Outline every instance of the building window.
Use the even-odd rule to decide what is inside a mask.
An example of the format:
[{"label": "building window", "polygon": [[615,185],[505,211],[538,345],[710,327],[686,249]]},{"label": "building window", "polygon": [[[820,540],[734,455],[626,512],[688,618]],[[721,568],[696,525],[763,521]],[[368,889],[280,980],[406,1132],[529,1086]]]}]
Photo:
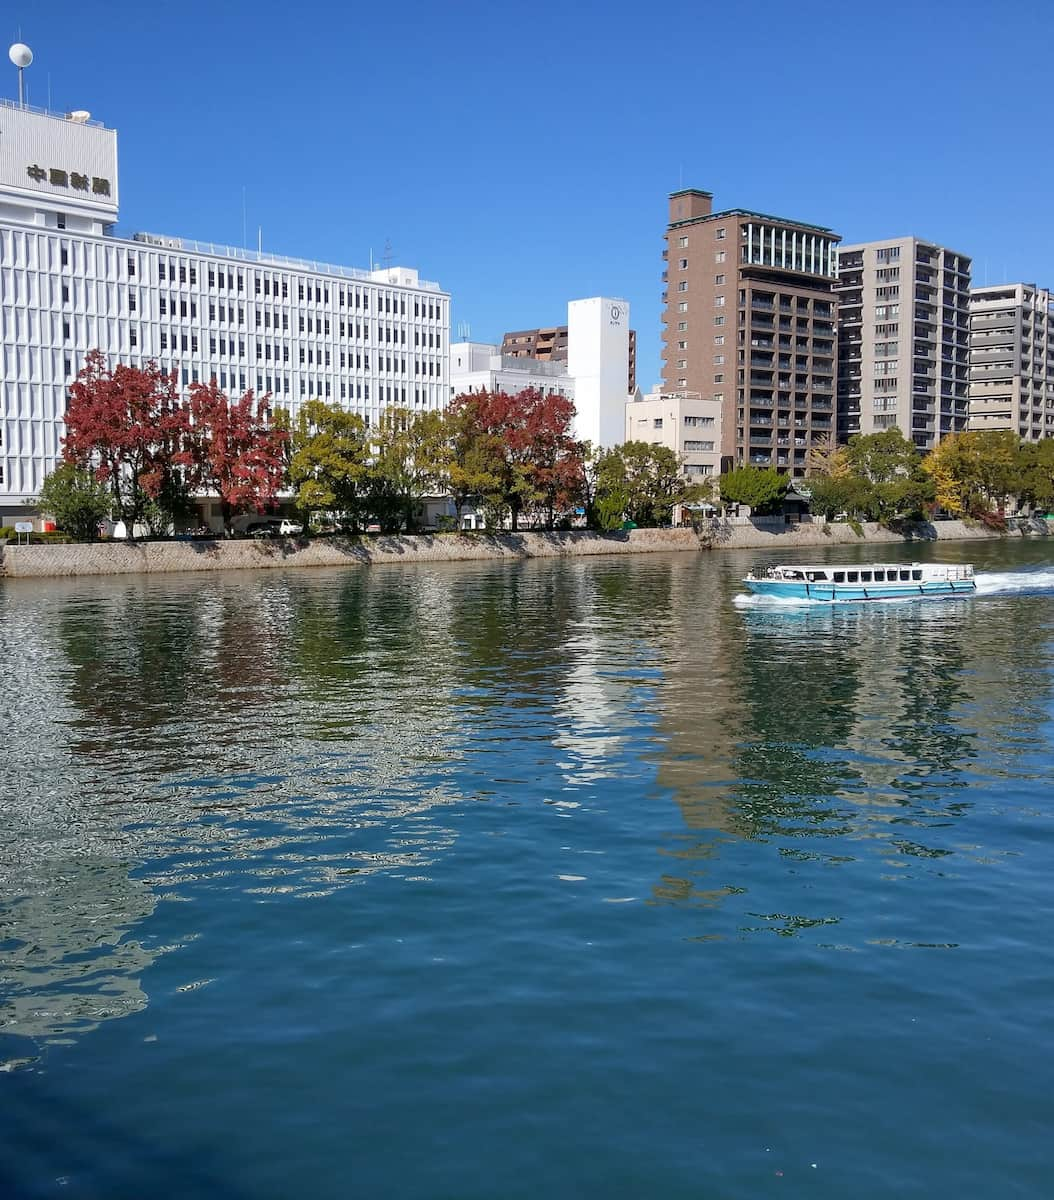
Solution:
[{"label": "building window", "polygon": [[716,252],[715,257],[715,262],[720,264],[726,262],[726,252],[722,250]]},{"label": "building window", "polygon": [[653,428],[660,431],[663,427],[663,418],[654,418],[653,423]]},{"label": "building window", "polygon": [[65,230],[66,226],[66,216],[62,213],[56,213],[56,228]]},{"label": "building window", "polygon": [[677,349],[682,351],[687,349],[687,340],[682,340],[677,342]]},{"label": "building window", "polygon": [[680,280],[677,285],[677,291],[682,293],[687,291],[688,284],[686,280]]},{"label": "building window", "polygon": [[688,245],[688,237],[683,235],[679,237],[679,248],[686,248]]},{"label": "building window", "polygon": [[687,361],[685,359],[681,359],[677,361],[676,365],[678,369],[682,370],[686,369],[687,365]]},{"label": "building window", "polygon": [[719,384],[723,383],[723,373],[718,373],[713,376],[713,381],[715,384]]},{"label": "building window", "polygon": [[716,230],[716,238],[720,240],[726,238],[727,231],[725,227],[721,227]]},{"label": "building window", "polygon": [[687,301],[682,301],[678,303],[678,312],[688,312],[688,305]]},{"label": "building window", "polygon": [[724,365],[724,354],[714,355],[714,365]]},{"label": "building window", "polygon": [[686,270],[688,266],[688,258],[681,258],[679,261],[679,269]]},{"label": "building window", "polygon": [[687,387],[687,378],[678,378],[678,387]]},{"label": "building window", "polygon": [[715,276],[715,284],[720,286],[725,284],[726,278],[724,274],[719,274]]},{"label": "building window", "polygon": [[719,335],[715,335],[714,340],[714,345],[723,345],[725,341],[725,338],[723,334]]},{"label": "building window", "polygon": [[716,316],[714,319],[714,326],[720,326],[724,324],[725,320],[724,315],[720,316]]},{"label": "building window", "polygon": [[723,393],[714,393],[713,399],[717,402],[723,402],[724,397]]},{"label": "building window", "polygon": [[725,297],[722,293],[722,295],[716,295],[714,301],[715,307],[723,307],[725,304]]},{"label": "building window", "polygon": [[689,324],[685,321],[679,321],[677,327],[679,332],[686,332]]}]

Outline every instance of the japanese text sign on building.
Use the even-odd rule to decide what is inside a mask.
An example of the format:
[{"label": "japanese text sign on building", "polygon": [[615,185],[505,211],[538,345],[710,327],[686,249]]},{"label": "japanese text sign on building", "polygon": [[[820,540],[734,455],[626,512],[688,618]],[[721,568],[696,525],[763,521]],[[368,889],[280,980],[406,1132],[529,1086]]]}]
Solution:
[{"label": "japanese text sign on building", "polygon": [[47,182],[53,187],[67,187],[83,192],[90,192],[95,195],[109,197],[112,193],[109,179],[56,168],[45,169],[37,164],[27,166],[27,175],[37,183]]}]

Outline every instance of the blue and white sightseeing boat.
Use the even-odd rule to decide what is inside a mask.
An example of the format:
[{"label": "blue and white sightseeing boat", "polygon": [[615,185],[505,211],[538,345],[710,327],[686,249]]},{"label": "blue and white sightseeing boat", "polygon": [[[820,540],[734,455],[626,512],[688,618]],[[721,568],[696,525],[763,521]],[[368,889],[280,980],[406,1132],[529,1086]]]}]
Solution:
[{"label": "blue and white sightseeing boat", "polygon": [[834,602],[941,597],[974,593],[977,587],[972,565],[934,564],[913,564],[831,565],[798,565],[769,567],[762,575],[749,574],[743,581],[751,593],[772,598]]}]

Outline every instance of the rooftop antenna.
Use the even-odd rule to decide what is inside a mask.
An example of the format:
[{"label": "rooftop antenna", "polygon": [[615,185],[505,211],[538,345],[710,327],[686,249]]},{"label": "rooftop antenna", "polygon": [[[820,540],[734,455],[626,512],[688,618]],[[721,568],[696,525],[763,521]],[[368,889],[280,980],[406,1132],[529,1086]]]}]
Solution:
[{"label": "rooftop antenna", "polygon": [[393,258],[391,240],[386,238],[382,260],[384,264],[385,270],[390,269]]},{"label": "rooftop antenna", "polygon": [[258,228],[258,253],[262,255],[262,224]]},{"label": "rooftop antenna", "polygon": [[33,54],[30,48],[23,43],[17,42],[9,47],[9,58],[11,62],[18,70],[18,102],[20,107],[25,107],[23,73],[25,68],[31,65],[33,61]]}]

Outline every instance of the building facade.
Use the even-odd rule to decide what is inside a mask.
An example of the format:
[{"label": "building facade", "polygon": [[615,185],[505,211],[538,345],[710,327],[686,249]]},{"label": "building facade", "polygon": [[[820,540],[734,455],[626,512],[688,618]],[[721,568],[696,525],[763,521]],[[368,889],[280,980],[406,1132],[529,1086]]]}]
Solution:
[{"label": "building facade", "polygon": [[969,390],[969,428],[977,430],[1010,429],[1029,442],[1054,435],[1054,299],[1049,291],[1032,284],[1014,283],[973,288],[970,293]]},{"label": "building facade", "polygon": [[537,360],[520,356],[506,356],[497,344],[473,342],[457,342],[450,346],[450,374],[449,395],[451,399],[460,394],[503,391],[510,394],[529,389],[574,399],[574,381],[568,373],[566,363]]},{"label": "building facade", "polygon": [[118,215],[116,132],[86,119],[88,114],[58,115],[0,102],[0,524],[30,510],[43,479],[60,458],[67,389],[90,350],[99,349],[110,362],[138,366],[154,359],[183,385],[213,377],[230,393],[271,393],[274,405],[295,410],[304,400],[319,398],[357,412],[373,422],[389,404],[420,410],[442,407],[449,393],[449,295],[405,266],[365,271],[151,234],[116,237],[113,228]]},{"label": "building facade", "polygon": [[911,237],[841,247],[838,254],[838,439],[844,441],[856,433],[868,434],[895,426],[922,451],[930,450],[943,436],[966,429],[969,413],[969,298],[971,259],[959,252]]},{"label": "building facade", "polygon": [[749,463],[776,468],[794,476],[804,475],[810,446],[833,436],[835,383],[835,266],[838,235],[826,228],[739,209],[713,212],[711,193],[688,188],[671,194],[664,257],[662,388],[665,393],[692,392],[721,405],[721,451],[725,465]]},{"label": "building facade", "polygon": [[666,446],[682,459],[684,476],[694,484],[721,474],[721,436],[722,402],[690,392],[669,393],[658,388],[643,397],[639,393],[625,405],[625,440]]},{"label": "building facade", "polygon": [[[501,349],[502,355],[510,357],[527,357],[542,361],[566,362],[568,358],[569,332],[567,325],[509,332],[504,333]],[[636,388],[636,330],[629,329],[628,335],[627,394],[633,393]]]}]

